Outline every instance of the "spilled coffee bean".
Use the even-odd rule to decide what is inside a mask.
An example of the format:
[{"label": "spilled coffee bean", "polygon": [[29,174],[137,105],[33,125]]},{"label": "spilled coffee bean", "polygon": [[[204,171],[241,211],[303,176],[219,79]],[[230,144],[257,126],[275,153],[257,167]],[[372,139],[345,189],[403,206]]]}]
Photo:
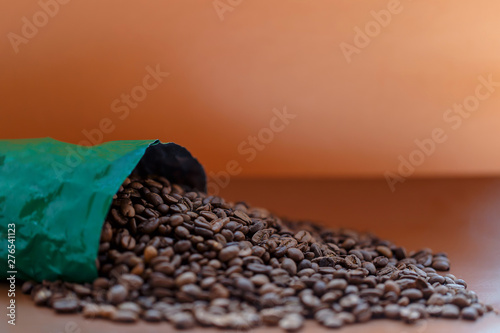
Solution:
[{"label": "spilled coffee bean", "polygon": [[242,202],[234,203],[171,183],[163,177],[140,178],[134,175],[126,179],[114,198],[107,218],[102,228],[97,264],[99,277],[91,283],[76,284],[59,281],[36,283],[28,281],[22,287],[23,292],[30,294],[36,305],[51,307],[59,313],[81,312],[85,318],[104,318],[118,322],[133,323],[140,319],[151,322],[166,321],[178,329],[208,326],[227,329],[246,330],[261,325],[278,326],[287,331],[296,331],[302,328],[306,319],[313,319],[327,328],[337,328],[357,322],[366,322],[373,318],[387,318],[411,323],[430,316],[457,319],[475,320],[493,309],[478,301],[477,295],[467,289],[467,283],[451,274],[437,273],[450,270],[450,262],[445,253],[433,253],[428,249],[412,252],[372,235],[345,229],[327,229],[309,222],[283,220],[264,209],[250,206]]}]

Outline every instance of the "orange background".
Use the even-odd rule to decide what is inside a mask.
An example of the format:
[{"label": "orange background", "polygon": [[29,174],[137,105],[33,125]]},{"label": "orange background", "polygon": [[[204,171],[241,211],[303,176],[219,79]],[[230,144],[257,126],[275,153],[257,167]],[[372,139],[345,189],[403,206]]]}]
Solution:
[{"label": "orange background", "polygon": [[[156,138],[185,145],[211,172],[224,170],[228,161],[237,160],[242,168],[241,176],[371,176],[382,177],[385,171],[398,169],[398,155],[406,157],[416,148],[414,140],[429,138],[434,128],[443,127],[448,137],[416,170],[416,175],[498,175],[500,161],[498,131],[500,124],[500,88],[481,104],[455,131],[442,119],[448,108],[474,93],[480,75],[492,75],[494,81],[500,81],[500,1],[417,1],[401,0],[398,14],[393,14],[389,23],[348,63],[340,48],[341,42],[353,44],[356,26],[362,29],[374,19],[370,11],[386,10],[390,1],[367,1],[245,0],[228,2],[236,4],[220,18],[211,1],[94,1],[69,1],[16,52],[9,40],[9,32],[22,36],[23,16],[30,21],[41,8],[38,1],[1,2],[0,20],[0,88],[0,138],[51,137],[75,143],[85,140],[83,132],[98,128],[102,119],[110,118],[113,129],[97,141]],[[111,102],[143,82],[147,66],[157,66],[171,74],[122,120],[111,109]],[[248,163],[238,151],[238,145],[268,126],[275,108],[284,108],[297,117]]]}]

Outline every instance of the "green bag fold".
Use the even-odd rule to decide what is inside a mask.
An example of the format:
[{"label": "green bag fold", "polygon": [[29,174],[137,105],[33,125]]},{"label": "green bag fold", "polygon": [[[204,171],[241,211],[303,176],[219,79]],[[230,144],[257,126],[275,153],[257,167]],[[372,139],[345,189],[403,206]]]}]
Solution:
[{"label": "green bag fold", "polygon": [[[143,175],[154,174],[166,177],[174,182],[202,191],[206,191],[206,180],[203,167],[186,149],[173,143],[162,144],[157,140],[114,141],[91,147],[69,144],[49,138],[42,139],[0,140],[0,261],[2,269],[0,275],[4,280],[10,271],[17,271],[16,277],[25,280],[31,279],[36,281],[62,279],[66,281],[81,282],[91,281],[97,277],[95,262],[98,250],[101,228],[110,207],[113,197],[126,177],[134,170]],[[9,226],[15,224],[15,241],[8,241]],[[9,246],[15,244],[15,261],[8,261]]]}]

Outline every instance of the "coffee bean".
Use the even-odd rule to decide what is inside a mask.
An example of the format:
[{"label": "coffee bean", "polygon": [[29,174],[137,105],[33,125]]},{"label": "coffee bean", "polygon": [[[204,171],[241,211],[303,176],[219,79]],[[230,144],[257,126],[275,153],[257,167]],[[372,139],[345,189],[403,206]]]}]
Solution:
[{"label": "coffee bean", "polygon": [[295,313],[291,313],[284,316],[279,322],[279,327],[287,331],[296,331],[303,327],[304,322],[304,318],[300,315]]},{"label": "coffee bean", "polygon": [[121,310],[117,310],[119,311],[114,312],[112,316],[111,317],[112,320],[118,322],[126,322],[130,323],[135,322],[138,320],[138,315],[135,313],[131,311]]},{"label": "coffee bean", "polygon": [[42,290],[39,290],[34,293],[33,299],[36,305],[42,305],[46,303],[52,296],[52,292],[50,290],[44,289],[40,289]]},{"label": "coffee bean", "polygon": [[402,296],[406,297],[411,300],[415,300],[423,298],[423,295],[421,291],[417,289],[413,288],[408,289],[404,290],[401,293]]},{"label": "coffee bean", "polygon": [[57,300],[52,303],[52,308],[61,313],[72,313],[78,311],[79,307],[79,301],[75,299],[62,298]]},{"label": "coffee bean", "polygon": [[175,229],[175,233],[178,237],[182,239],[183,238],[188,238],[189,235],[190,237],[190,233],[188,229],[187,229],[183,226],[177,226]]},{"label": "coffee bean", "polygon": [[35,285],[35,282],[33,281],[28,281],[24,282],[21,289],[22,293],[27,294],[31,293],[32,290]]},{"label": "coffee bean", "polygon": [[150,261],[156,257],[157,257],[158,253],[157,249],[153,246],[147,246],[144,250],[144,258],[145,262],[149,263]]},{"label": "coffee bean", "polygon": [[460,314],[460,310],[456,305],[450,304],[445,304],[442,309],[442,317],[447,318],[458,318]]},{"label": "coffee bean", "polygon": [[292,247],[287,249],[287,256],[291,259],[297,262],[299,262],[303,260],[304,259],[304,255],[301,250]]},{"label": "coffee bean", "polygon": [[471,307],[464,307],[461,312],[461,315],[463,319],[471,320],[475,321],[478,317],[478,312],[475,308]]},{"label": "coffee bean", "polygon": [[392,251],[386,246],[377,246],[376,249],[377,252],[383,256],[387,257],[388,258],[392,258]]},{"label": "coffee bean", "polygon": [[219,260],[226,262],[238,256],[239,252],[239,250],[238,246],[234,246],[236,245],[232,246],[229,246],[222,249],[219,253]]},{"label": "coffee bean", "polygon": [[462,294],[454,295],[450,303],[455,305],[461,308],[467,307],[470,305],[470,301],[466,296]]},{"label": "coffee bean", "polygon": [[235,283],[236,288],[237,288],[243,292],[253,292],[255,288],[251,280],[250,280],[246,278],[240,277],[236,279],[236,285]]},{"label": "coffee bean", "polygon": [[82,310],[82,313],[85,318],[95,318],[100,315],[99,314],[100,309],[98,305],[93,303],[89,303],[85,304]]},{"label": "coffee bean", "polygon": [[117,309],[120,310],[130,311],[135,313],[138,314],[142,312],[142,311],[141,307],[137,304],[133,302],[124,302],[117,306]]},{"label": "coffee bean", "polygon": [[160,221],[158,218],[154,217],[140,224],[137,228],[139,232],[149,234],[155,231],[158,227],[160,223]]},{"label": "coffee bean", "polygon": [[400,316],[400,306],[396,304],[389,304],[385,306],[384,313],[385,316],[390,319],[398,319]]},{"label": "coffee bean", "polygon": [[347,255],[345,259],[345,263],[347,267],[353,269],[353,268],[357,268],[361,266],[361,262],[359,258],[357,256],[353,255]]},{"label": "coffee bean", "polygon": [[441,260],[437,260],[432,262],[432,267],[437,270],[440,271],[448,271],[450,267],[448,261]]},{"label": "coffee bean", "polygon": [[373,261],[373,263],[376,267],[381,268],[387,266],[388,262],[389,264],[389,259],[387,257],[383,256],[378,256],[380,257],[376,257]]},{"label": "coffee bean", "polygon": [[173,324],[175,328],[180,329],[186,329],[194,327],[195,323],[193,316],[189,313],[185,312],[179,312],[169,316],[168,315],[168,320]]},{"label": "coffee bean", "polygon": [[123,286],[119,284],[110,288],[107,294],[107,300],[112,304],[117,304],[123,302],[127,297],[127,293],[128,295],[127,289]]},{"label": "coffee bean", "polygon": [[285,269],[291,276],[296,275],[297,271],[297,266],[294,260],[293,260],[289,258],[285,258],[282,263],[281,265],[283,269]]},{"label": "coffee bean", "polygon": [[195,283],[197,279],[196,275],[194,273],[190,272],[185,272],[177,277],[175,281],[176,286],[180,288],[181,287],[184,285],[189,284]]},{"label": "coffee bean", "polygon": [[359,296],[354,293],[352,293],[340,299],[339,304],[343,307],[341,308],[347,309],[352,308],[357,305],[360,301],[360,300]]}]

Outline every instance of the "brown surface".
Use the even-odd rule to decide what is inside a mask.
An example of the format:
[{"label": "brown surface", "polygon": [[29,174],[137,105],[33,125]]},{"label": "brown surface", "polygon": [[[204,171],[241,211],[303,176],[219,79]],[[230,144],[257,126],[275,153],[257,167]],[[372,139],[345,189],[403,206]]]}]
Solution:
[{"label": "brown surface", "polygon": [[[452,263],[451,273],[467,281],[470,289],[475,290],[482,301],[500,308],[500,267],[497,262],[500,255],[499,239],[500,235],[500,179],[449,179],[445,180],[410,180],[400,186],[395,193],[391,193],[383,180],[332,180],[298,181],[235,180],[223,191],[223,195],[232,200],[246,199],[250,203],[267,207],[279,214],[296,217],[308,217],[335,227],[342,226],[363,230],[370,230],[382,237],[387,238],[410,249],[429,247],[435,250],[448,252]],[[47,309],[36,308],[26,296],[17,294],[17,327],[7,326],[4,314],[0,324],[0,332],[72,333],[70,325],[65,332],[65,325],[73,321],[83,333],[106,332],[157,332],[160,327],[162,332],[174,331],[168,324],[154,324],[118,325],[99,320],[86,320],[77,315],[56,315]],[[491,314],[475,323],[442,319],[425,322],[412,326],[387,320],[380,320],[343,328],[342,332],[462,332],[500,332],[500,317]],[[328,331],[309,322],[303,332],[325,332]],[[0,287],[0,302],[2,309],[6,303],[6,284]],[[261,328],[251,332],[280,332],[275,329]],[[203,332],[213,332],[217,330],[207,329]]]}]

